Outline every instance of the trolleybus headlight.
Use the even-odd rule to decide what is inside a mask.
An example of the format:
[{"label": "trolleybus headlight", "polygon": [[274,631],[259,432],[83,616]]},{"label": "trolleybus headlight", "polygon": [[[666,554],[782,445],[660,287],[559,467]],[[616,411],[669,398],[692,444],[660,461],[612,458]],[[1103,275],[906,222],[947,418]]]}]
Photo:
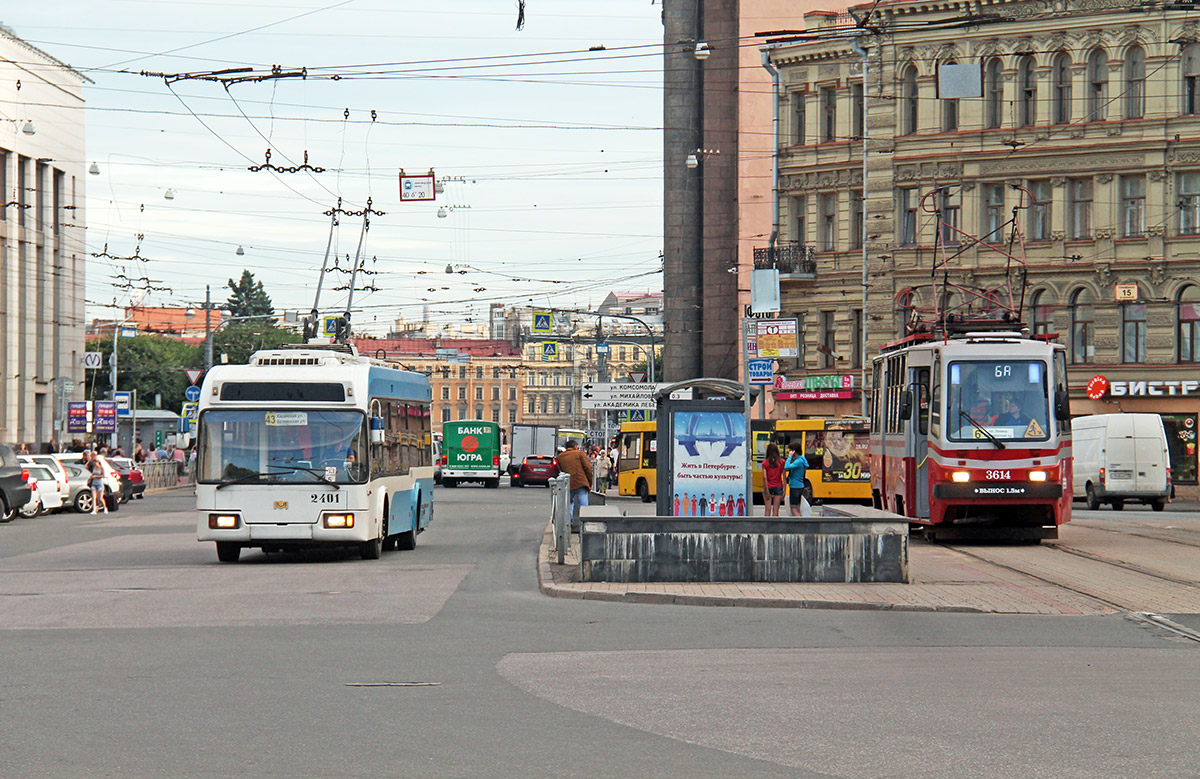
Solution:
[{"label": "trolleybus headlight", "polygon": [[215,513],[209,515],[209,525],[210,529],[237,529],[240,525],[240,517],[236,514],[223,514]]},{"label": "trolleybus headlight", "polygon": [[326,528],[352,528],[354,525],[354,513],[327,513],[323,515],[323,523]]},{"label": "trolleybus headlight", "polygon": [[954,483],[965,483],[970,481],[970,475],[969,471],[955,471],[950,475]]},{"label": "trolleybus headlight", "polygon": [[1047,473],[1044,471],[1036,470],[1028,472],[1028,477],[1031,482],[1045,482],[1047,479]]}]

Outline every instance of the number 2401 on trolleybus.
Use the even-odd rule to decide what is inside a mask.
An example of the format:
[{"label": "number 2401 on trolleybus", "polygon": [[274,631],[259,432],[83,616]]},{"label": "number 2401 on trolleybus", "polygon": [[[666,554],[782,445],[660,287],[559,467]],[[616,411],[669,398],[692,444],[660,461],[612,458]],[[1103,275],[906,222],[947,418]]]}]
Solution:
[{"label": "number 2401 on trolleybus", "polygon": [[930,538],[982,537],[1033,541],[1058,537],[1058,526],[1070,520],[1072,492],[1072,457],[1064,346],[1005,332],[980,332],[948,337],[913,336],[886,347],[874,361],[870,464],[874,505],[911,518]]},{"label": "number 2401 on trolleybus", "polygon": [[431,522],[434,467],[431,460],[430,385],[427,377],[358,355],[351,346],[302,346],[255,352],[247,365],[216,366],[203,381],[198,426],[197,485],[198,538],[214,542],[221,562],[236,562],[243,548],[257,547],[268,551],[320,545],[357,547],[364,559],[378,558],[382,549],[414,549],[417,535]]}]

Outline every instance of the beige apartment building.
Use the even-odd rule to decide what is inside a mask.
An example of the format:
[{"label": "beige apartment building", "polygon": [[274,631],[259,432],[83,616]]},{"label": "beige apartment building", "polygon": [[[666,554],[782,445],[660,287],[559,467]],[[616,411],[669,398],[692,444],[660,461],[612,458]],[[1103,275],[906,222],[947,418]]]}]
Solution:
[{"label": "beige apartment building", "polygon": [[[847,15],[809,13],[806,28],[831,33],[829,40],[777,42],[770,49],[770,60],[778,71],[779,244],[758,254],[756,264],[781,269],[784,314],[802,319],[804,357],[783,366],[789,383],[776,392],[781,417],[858,413],[864,360],[900,335],[912,310],[933,308],[935,263],[962,289],[950,289],[949,311],[976,312],[986,305],[972,290],[995,290],[1025,278],[1024,323],[1035,335],[1055,338],[1069,347],[1073,413],[1162,412],[1171,442],[1172,473],[1183,494],[1196,494],[1200,364],[1200,21],[1181,6],[1111,0],[1038,0],[1030,2],[888,2],[875,5],[868,32],[855,40],[867,51],[865,91],[862,53],[844,33],[855,26]],[[800,384],[841,381],[852,376],[853,396],[831,400],[791,400]]]}]

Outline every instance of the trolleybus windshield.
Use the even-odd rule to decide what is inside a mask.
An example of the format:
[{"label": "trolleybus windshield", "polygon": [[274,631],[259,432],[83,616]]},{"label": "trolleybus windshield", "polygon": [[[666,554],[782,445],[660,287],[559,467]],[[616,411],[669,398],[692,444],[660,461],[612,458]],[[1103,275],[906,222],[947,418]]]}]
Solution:
[{"label": "trolleybus windshield", "polygon": [[1049,407],[1046,377],[1047,367],[1043,361],[1031,360],[952,361],[948,368],[948,437],[953,441],[998,439],[1008,441],[1046,440],[1049,436]]},{"label": "trolleybus windshield", "polygon": [[200,483],[217,483],[312,482],[317,480],[345,484],[363,483],[366,479],[366,416],[359,410],[243,410],[207,409],[200,416],[197,462]]}]

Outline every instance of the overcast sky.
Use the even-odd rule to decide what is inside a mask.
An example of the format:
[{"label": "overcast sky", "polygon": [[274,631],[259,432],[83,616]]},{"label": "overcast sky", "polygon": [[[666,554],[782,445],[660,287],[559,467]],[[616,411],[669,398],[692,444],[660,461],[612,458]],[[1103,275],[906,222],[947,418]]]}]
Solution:
[{"label": "overcast sky", "polygon": [[[527,0],[524,28],[518,32],[516,0],[227,0],[50,0],[7,5],[3,22],[19,36],[86,74],[88,160],[99,164],[101,175],[87,177],[89,251],[132,256],[140,233],[145,267],[99,258],[90,263],[88,284],[89,316],[111,316],[105,305],[129,303],[129,292],[114,286],[114,274],[153,279],[146,305],[182,305],[202,300],[208,282],[217,301],[228,298],[227,279],[252,270],[279,309],[310,310],[330,231],[328,211],[341,196],[345,210],[362,210],[368,197],[385,215],[373,217],[363,248],[368,274],[359,280],[380,290],[354,294],[356,332],[384,333],[397,315],[418,319],[426,303],[435,321],[485,320],[489,303],[567,307],[595,305],[610,291],[661,291],[661,6],[644,0]],[[139,75],[143,71],[184,75],[247,66],[259,73],[277,64],[285,73],[305,69],[309,76],[230,84]],[[447,185],[436,203],[399,203],[398,171],[433,172]],[[333,236],[334,254],[354,257],[362,218],[345,216]],[[345,304],[347,275],[329,273],[321,299],[322,311],[336,314]],[[264,164],[268,146],[274,166],[322,166],[324,173],[250,172],[247,166]],[[470,268],[447,276],[447,263]]]}]

